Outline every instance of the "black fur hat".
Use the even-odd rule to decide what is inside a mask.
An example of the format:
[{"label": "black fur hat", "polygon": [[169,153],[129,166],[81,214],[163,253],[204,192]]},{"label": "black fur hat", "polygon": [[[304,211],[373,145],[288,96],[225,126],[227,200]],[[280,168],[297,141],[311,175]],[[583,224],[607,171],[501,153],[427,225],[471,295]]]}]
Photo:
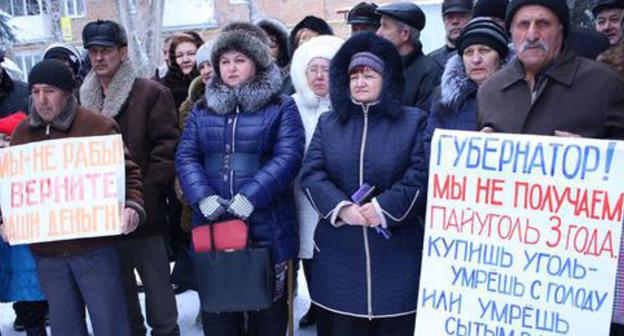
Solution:
[{"label": "black fur hat", "polygon": [[402,101],[405,84],[403,62],[397,50],[390,41],[380,37],[371,32],[362,32],[354,35],[344,43],[332,60],[330,68],[330,100],[335,111],[339,113],[342,120],[347,120],[353,113],[361,113],[361,108],[351,101],[349,85],[349,65],[353,56],[360,52],[370,52],[382,60],[385,64],[382,76],[383,82],[378,104],[375,105],[375,109],[388,116],[393,117],[402,112]]}]

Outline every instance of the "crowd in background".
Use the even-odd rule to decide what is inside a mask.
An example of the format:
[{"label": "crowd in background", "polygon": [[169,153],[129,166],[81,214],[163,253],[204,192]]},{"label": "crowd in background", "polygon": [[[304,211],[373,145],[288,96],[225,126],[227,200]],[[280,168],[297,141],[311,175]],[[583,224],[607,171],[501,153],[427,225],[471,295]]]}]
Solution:
[{"label": "crowd in background", "polygon": [[[436,128],[624,140],[624,42],[622,35],[624,0],[597,0],[592,10],[596,30],[573,27],[566,0],[444,0],[441,13],[445,29],[445,44],[426,56],[419,37],[427,22],[423,11],[415,3],[399,1],[380,5],[362,2],[351,9],[346,18],[353,34],[346,39],[337,37],[324,19],[308,15],[291,29],[275,19],[229,23],[207,42],[193,30],[164,38],[163,62],[150,78],[140,78],[128,58],[128,37],[123,25],[104,19],[88,23],[81,32],[87,63],[77,47],[64,43],[51,44],[28,75],[28,84],[13,79],[4,68],[0,73],[0,143],[1,147],[72,137],[121,134],[125,144],[126,198],[121,236],[69,240],[14,246],[0,242],[0,302],[14,302],[15,330],[25,330],[28,336],[45,335],[48,323],[54,336],[87,335],[85,307],[95,335],[146,335],[146,323],[154,335],[180,335],[175,295],[186,290],[199,290],[192,229],[227,219],[239,219],[247,223],[252,244],[271,251],[271,303],[267,309],[217,312],[200,308],[197,319],[206,335],[284,335],[292,329],[292,305],[297,271],[304,272],[313,305],[299,322],[301,328],[317,324],[318,335],[414,335],[424,231],[430,141]],[[619,258],[611,336],[624,335],[624,258]],[[145,292],[145,316],[139,301],[139,291]],[[142,281],[138,288],[135,270]]]}]

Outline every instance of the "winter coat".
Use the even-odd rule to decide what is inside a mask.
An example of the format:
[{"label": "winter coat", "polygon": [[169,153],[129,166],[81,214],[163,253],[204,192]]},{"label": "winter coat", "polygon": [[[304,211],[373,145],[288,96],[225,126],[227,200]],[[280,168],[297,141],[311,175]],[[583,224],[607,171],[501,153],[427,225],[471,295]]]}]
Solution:
[{"label": "winter coat", "polygon": [[[187,98],[180,107],[179,116],[179,127],[181,132],[183,132],[185,123],[196,103],[200,101],[204,97],[205,89],[205,85],[200,76],[192,81],[188,91],[188,96]],[[190,231],[191,227],[191,210],[185,202],[181,190],[176,189],[179,195],[178,198],[181,203],[182,201],[182,211],[180,223],[181,227],[184,231]],[[176,188],[179,188],[179,182],[177,182]]]},{"label": "winter coat", "polygon": [[442,76],[441,85],[434,90],[432,97],[432,105],[430,109],[427,124],[425,139],[425,151],[429,159],[431,139],[436,128],[475,131],[477,130],[477,105],[476,98],[478,86],[475,82],[470,79],[466,73],[463,62],[460,56],[456,55],[451,57],[447,63]]},{"label": "winter coat", "polygon": [[188,75],[184,75],[178,66],[171,68],[164,77],[156,81],[162,85],[169,89],[173,97],[176,110],[180,108],[182,103],[186,100],[191,83],[198,75],[199,77],[199,72],[195,66],[192,72]]},{"label": "winter coat", "polygon": [[28,113],[28,101],[30,93],[27,84],[23,82],[14,80],[11,78],[6,70],[0,67],[0,71],[2,71],[2,78],[0,84],[0,118],[5,117],[14,113],[19,112]]},{"label": "winter coat", "polygon": [[[14,132],[10,142],[12,146],[50,140],[77,137],[107,135],[119,133],[119,128],[115,121],[77,105],[75,98],[72,96],[63,111],[55,118],[53,122],[48,124],[39,116],[35,110],[31,110],[30,116],[21,123]],[[116,239],[115,235],[95,238],[77,239],[39,243],[29,245],[32,252],[35,256],[52,257],[62,257],[82,254],[94,249],[103,247],[112,244]],[[143,206],[143,186],[139,168],[132,160],[130,154],[126,149],[125,154],[126,188],[126,206],[136,210],[142,221],[146,218]]]},{"label": "winter coat", "polygon": [[[426,112],[417,108],[402,107],[400,102],[404,86],[404,74],[399,55],[388,41],[369,32],[351,36],[334,58],[330,72],[330,93],[333,110],[321,116],[304,161],[301,177],[301,186],[321,218],[314,235],[315,250],[313,260],[310,290],[312,301],[325,309],[341,314],[365,318],[378,318],[399,316],[414,313],[416,309],[424,228],[420,216],[426,202],[426,166],[424,158],[422,138],[426,120]],[[350,98],[348,68],[352,55],[361,51],[370,51],[385,61],[382,91],[378,103],[364,105],[353,102]],[[384,214],[384,219],[392,235],[389,240],[366,226],[339,224],[334,225],[341,203],[350,201],[350,197],[364,182],[376,188],[375,199]]]},{"label": "winter coat", "polygon": [[293,98],[278,94],[282,83],[279,69],[274,63],[267,69],[258,71],[252,80],[236,88],[227,87],[217,74],[206,88],[205,99],[196,105],[186,122],[176,155],[176,172],[186,200],[193,209],[192,225],[197,226],[206,222],[198,208],[198,202],[209,196],[216,195],[228,200],[240,192],[255,208],[247,222],[250,226],[252,241],[271,248],[273,262],[277,264],[297,256],[298,249],[297,220],[292,184],[301,166],[304,144],[304,129]]},{"label": "winter coat", "polygon": [[457,51],[456,48],[450,48],[445,43],[445,45],[435,50],[428,54],[428,56],[436,61],[441,68],[445,68],[446,65],[448,61],[452,56],[457,55]]},{"label": "winter coat", "polygon": [[606,65],[578,56],[571,50],[565,48],[550,67],[543,72],[542,78],[537,80],[537,89],[533,103],[525,77],[524,69],[518,58],[514,58],[508,65],[494,74],[481,85],[477,95],[478,107],[478,129],[488,126],[496,132],[553,135],[555,130],[559,130],[578,134],[584,137],[595,138],[624,139],[624,79]]},{"label": "winter coat", "polygon": [[[291,77],[297,93],[292,96],[295,101],[302,119],[305,130],[306,149],[308,148],[321,113],[328,111],[332,108],[329,97],[317,97],[307,83],[306,72],[307,67],[312,59],[319,57],[331,60],[344,41],[337,37],[329,35],[323,35],[314,38],[302,44],[295,52],[291,67]],[[299,187],[299,178],[295,182],[300,245],[299,252],[299,258],[306,259],[311,259],[313,255],[313,236],[319,217]]]},{"label": "winter coat", "polygon": [[133,159],[140,167],[143,179],[145,207],[147,214],[146,222],[128,237],[143,237],[160,235],[167,231],[166,226],[167,209],[166,196],[173,187],[174,168],[173,159],[179,135],[177,112],[171,94],[168,89],[149,79],[137,77],[130,63],[125,61],[117,71],[109,85],[107,95],[103,95],[101,84],[93,71],[87,75],[81,88],[81,98],[83,106],[114,119],[119,124],[124,142],[129,149]]},{"label": "winter coat", "polygon": [[427,112],[431,105],[431,96],[433,89],[440,84],[440,77],[442,73],[442,67],[433,59],[423,54],[421,45],[419,42],[411,53],[403,56],[403,63],[405,67],[405,90],[403,98],[403,105],[408,106],[417,107]]}]

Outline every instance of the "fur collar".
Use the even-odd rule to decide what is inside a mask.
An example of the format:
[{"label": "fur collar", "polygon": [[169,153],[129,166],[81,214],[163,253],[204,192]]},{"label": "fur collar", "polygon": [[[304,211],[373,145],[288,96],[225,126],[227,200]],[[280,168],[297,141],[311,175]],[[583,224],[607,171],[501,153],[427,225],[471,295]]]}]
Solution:
[{"label": "fur collar", "polygon": [[464,65],[459,55],[453,55],[447,62],[441,80],[441,96],[440,103],[449,106],[462,100],[467,96],[477,90],[477,86],[475,82],[470,79],[466,73]]},{"label": "fur collar", "polygon": [[193,103],[199,100],[204,96],[205,88],[205,83],[202,81],[201,76],[197,76],[191,83],[189,87],[188,93],[188,97]]},{"label": "fur collar", "polygon": [[280,70],[276,64],[271,64],[268,69],[258,72],[251,81],[244,84],[236,88],[231,88],[225,85],[217,73],[210,83],[206,88],[206,106],[215,113],[221,115],[232,113],[238,107],[245,113],[257,111],[271,101],[271,99],[280,92],[282,84],[282,78]]},{"label": "fur collar", "polygon": [[42,119],[34,107],[34,104],[30,103],[30,117],[29,126],[32,128],[37,128],[42,127],[49,124],[53,128],[63,131],[67,131],[70,127],[76,115],[78,106],[77,101],[74,95],[70,95],[66,104],[63,110],[54,119],[50,124],[43,119]]},{"label": "fur collar", "polygon": [[110,83],[108,88],[108,92],[105,97],[101,85],[94,71],[90,71],[86,77],[80,90],[80,96],[82,105],[88,109],[98,112],[107,117],[114,118],[117,116],[130,95],[134,82],[137,78],[137,74],[129,61],[124,61],[120,66]]}]

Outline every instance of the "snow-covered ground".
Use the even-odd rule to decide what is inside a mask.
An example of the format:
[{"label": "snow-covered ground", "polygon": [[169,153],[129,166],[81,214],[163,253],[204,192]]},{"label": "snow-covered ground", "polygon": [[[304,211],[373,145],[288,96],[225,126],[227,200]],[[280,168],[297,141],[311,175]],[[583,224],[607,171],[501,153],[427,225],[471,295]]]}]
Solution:
[{"label": "snow-covered ground", "polygon": [[[176,296],[179,316],[178,321],[181,331],[181,336],[199,336],[203,335],[201,328],[195,322],[199,306],[199,301],[196,292],[188,291]],[[299,293],[295,300],[295,335],[300,336],[311,336],[316,335],[315,327],[309,327],[303,330],[298,330],[298,322],[301,317],[308,309],[310,302],[306,284],[302,272],[299,272]],[[12,327],[15,316],[11,304],[0,304],[0,331],[2,336],[22,336],[26,333],[15,332]],[[141,302],[144,300],[143,294],[141,294]]]}]

